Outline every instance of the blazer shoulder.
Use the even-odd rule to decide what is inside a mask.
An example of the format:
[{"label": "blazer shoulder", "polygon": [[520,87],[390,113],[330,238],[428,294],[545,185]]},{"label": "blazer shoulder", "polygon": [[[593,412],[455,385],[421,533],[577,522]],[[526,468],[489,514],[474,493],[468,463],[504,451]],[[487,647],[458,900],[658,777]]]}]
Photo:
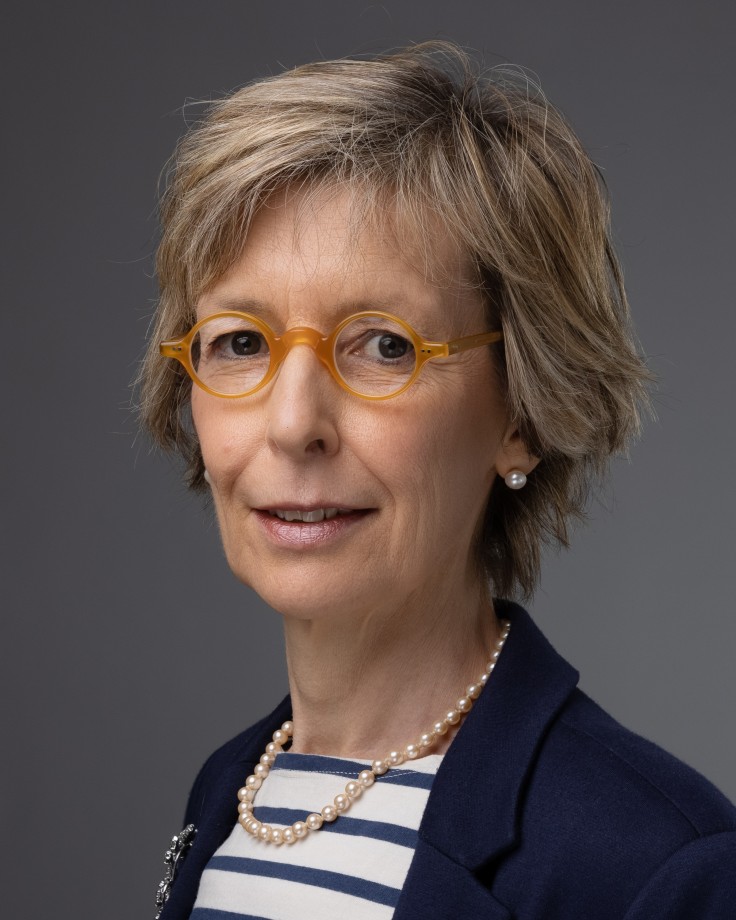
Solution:
[{"label": "blazer shoulder", "polygon": [[[575,689],[544,734],[528,774],[518,809],[518,842],[497,868],[494,891],[503,904],[513,905],[519,917],[563,918],[583,916],[603,919],[624,917],[636,898],[678,879],[669,900],[687,903],[699,886],[698,879],[715,876],[729,890],[719,873],[727,873],[724,852],[731,853],[736,829],[736,809],[708,780],[651,742],[624,728],[581,691]],[[678,920],[692,917],[721,918],[721,913],[672,914]],[[642,920],[648,914],[634,911],[630,920]],[[650,907],[657,893],[640,902]],[[668,914],[654,913],[650,920],[664,919]],[[549,905],[559,905],[557,914]]]},{"label": "blazer shoulder", "polygon": [[699,773],[654,743],[627,729],[580,690],[576,689],[560,714],[556,727],[560,742],[576,750],[576,762],[582,771],[595,770],[623,800],[635,800],[650,821],[655,819],[662,825],[680,829],[684,839],[736,830],[736,808],[714,785]]},{"label": "blazer shoulder", "polygon": [[625,915],[625,920],[689,920],[696,917],[700,920],[732,920],[736,898],[736,832],[725,832],[700,838],[678,849],[658,870],[639,893]]}]

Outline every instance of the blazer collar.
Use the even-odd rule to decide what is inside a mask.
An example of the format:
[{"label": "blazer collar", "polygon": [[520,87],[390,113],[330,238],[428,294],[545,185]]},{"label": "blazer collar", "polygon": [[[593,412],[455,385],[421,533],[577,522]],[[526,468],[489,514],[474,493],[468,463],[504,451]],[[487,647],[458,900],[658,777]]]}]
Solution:
[{"label": "blazer collar", "polygon": [[497,615],[512,622],[511,631],[488,685],[468,715],[444,758],[436,776],[419,831],[420,838],[454,861],[472,871],[514,845],[517,839],[522,791],[548,727],[577,685],[579,674],[553,648],[521,607],[510,602],[495,601]]}]

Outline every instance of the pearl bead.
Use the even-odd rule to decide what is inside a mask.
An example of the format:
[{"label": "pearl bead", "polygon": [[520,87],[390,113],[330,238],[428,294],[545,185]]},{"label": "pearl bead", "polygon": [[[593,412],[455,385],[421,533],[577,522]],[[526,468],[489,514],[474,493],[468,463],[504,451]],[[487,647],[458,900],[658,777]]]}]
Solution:
[{"label": "pearl bead", "polygon": [[358,782],[354,781],[349,781],[346,785],[345,792],[349,799],[354,799],[360,796],[362,792],[362,786]]},{"label": "pearl bead", "polygon": [[296,839],[293,829],[294,828],[288,827],[282,831],[283,842],[289,845],[294,843]]},{"label": "pearl bead", "polygon": [[488,680],[489,675],[488,673],[484,673],[479,679],[479,683],[484,686],[485,686]]},{"label": "pearl bead", "polygon": [[272,736],[273,742],[277,744],[282,745],[288,741],[289,737],[286,732],[281,729],[279,729],[274,732]]},{"label": "pearl bead", "polygon": [[266,753],[270,754],[275,755],[282,752],[282,746],[277,743],[272,741],[267,744],[266,749]]},{"label": "pearl bead", "polygon": [[241,801],[238,805],[238,809],[239,813],[244,814],[248,814],[252,811],[253,807],[253,802]]},{"label": "pearl bead", "polygon": [[270,842],[279,845],[283,844],[284,840],[283,835],[283,831],[278,828],[273,828],[271,831]]},{"label": "pearl bead", "polygon": [[238,818],[239,823],[245,828],[246,828],[251,819],[251,815],[247,813],[245,814],[241,813]]},{"label": "pearl bead", "polygon": [[375,773],[371,770],[364,770],[359,773],[358,780],[363,787],[366,788],[372,785],[375,781]]},{"label": "pearl bead", "polygon": [[252,836],[257,836],[260,830],[261,822],[254,818],[246,825],[246,829]]},{"label": "pearl bead", "polygon": [[527,477],[521,470],[513,470],[507,474],[504,478],[505,483],[507,487],[513,490],[518,490],[524,487],[527,482]]},{"label": "pearl bead", "polygon": [[374,760],[371,765],[371,769],[374,774],[379,776],[385,774],[389,768],[388,764],[382,760]]},{"label": "pearl bead", "polygon": [[460,721],[462,716],[461,713],[456,710],[451,710],[446,713],[445,719],[447,723],[452,726],[457,725]]},{"label": "pearl bead", "polygon": [[262,763],[258,763],[254,769],[254,774],[262,779],[267,777],[270,769],[269,766]]},{"label": "pearl bead", "polygon": [[448,724],[444,719],[433,724],[433,730],[436,735],[442,736],[447,733],[448,729]]},{"label": "pearl bead", "polygon": [[270,825],[266,824],[261,824],[258,830],[258,837],[263,840],[270,840],[271,833],[272,829]]},{"label": "pearl bead", "polygon": [[406,746],[405,750],[405,754],[408,759],[412,760],[417,758],[420,753],[419,746],[413,743],[411,743]]},{"label": "pearl bead", "polygon": [[265,754],[261,755],[260,762],[262,764],[270,767],[275,761],[275,756],[267,753],[263,753]]},{"label": "pearl bead", "polygon": [[497,649],[492,653],[491,657],[491,661],[495,663],[499,657],[500,655],[500,651],[501,650]]},{"label": "pearl bead", "polygon": [[402,764],[404,760],[404,756],[402,752],[398,751],[393,751],[388,754],[387,761],[390,766],[397,766]]},{"label": "pearl bead", "polygon": [[281,730],[290,736],[293,734],[293,721],[286,721],[281,725]]},{"label": "pearl bead", "polygon": [[467,697],[462,697],[457,700],[455,708],[459,711],[463,713],[469,712],[472,707],[472,701]]},{"label": "pearl bead", "polygon": [[253,791],[246,786],[239,788],[237,796],[240,801],[245,801],[249,800],[248,793]]},{"label": "pearl bead", "polygon": [[471,700],[475,700],[479,697],[481,690],[481,686],[477,684],[470,684],[466,689],[466,694]]},{"label": "pearl bead", "polygon": [[250,775],[246,780],[246,787],[256,790],[261,789],[262,781],[259,777],[255,775]]},{"label": "pearl bead", "polygon": [[252,802],[255,800],[256,790],[248,787],[245,791],[245,801]]},{"label": "pearl bead", "polygon": [[340,793],[334,797],[334,805],[336,810],[338,814],[343,813],[348,810],[350,804],[350,800],[347,795],[343,793]]},{"label": "pearl bead", "polygon": [[495,661],[490,661],[486,667],[486,674],[490,675],[494,669],[496,664]]},{"label": "pearl bead", "polygon": [[337,811],[333,805],[325,805],[321,810],[321,815],[324,821],[329,822],[334,821],[337,817]]},{"label": "pearl bead", "polygon": [[430,731],[422,734],[419,742],[420,748],[425,749],[431,747],[434,743],[436,739],[435,731]]},{"label": "pearl bead", "polygon": [[292,829],[294,834],[296,838],[302,838],[308,834],[308,827],[305,823],[301,821],[297,821],[292,825]]},{"label": "pearl bead", "polygon": [[319,830],[323,824],[324,820],[321,814],[313,813],[308,815],[305,822],[308,828],[313,831]]},{"label": "pearl bead", "polygon": [[504,643],[504,638],[500,638],[495,641],[495,648],[500,651],[503,647]]}]

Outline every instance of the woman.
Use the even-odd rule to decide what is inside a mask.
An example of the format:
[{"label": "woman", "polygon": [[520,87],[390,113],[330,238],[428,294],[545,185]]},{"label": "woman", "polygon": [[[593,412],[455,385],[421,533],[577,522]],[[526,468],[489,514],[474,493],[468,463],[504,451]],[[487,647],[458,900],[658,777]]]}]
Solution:
[{"label": "woman", "polygon": [[[633,344],[621,274],[609,240],[607,206],[595,168],[560,115],[527,87],[477,77],[452,46],[420,46],[382,59],[314,64],[247,87],[216,104],[179,147],[165,201],[158,266],[161,290],[156,329],[144,370],[144,417],[159,442],[184,454],[192,487],[211,491],[230,568],[284,617],[290,696],[270,715],[213,754],[194,782],[183,835],[175,839],[158,902],[163,920],[237,917],[554,918],[732,918],[736,884],[736,810],[703,778],[614,722],[576,687],[577,673],[553,651],[521,607],[495,598],[532,595],[543,540],[566,544],[569,519],[580,515],[589,483],[636,433],[648,375]],[[245,629],[242,638],[244,668],[257,652]]]}]

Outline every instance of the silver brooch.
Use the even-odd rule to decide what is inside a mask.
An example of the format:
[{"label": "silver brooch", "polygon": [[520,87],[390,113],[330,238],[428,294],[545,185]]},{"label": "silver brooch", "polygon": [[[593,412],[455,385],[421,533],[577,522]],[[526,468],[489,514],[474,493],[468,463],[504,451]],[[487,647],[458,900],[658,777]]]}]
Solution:
[{"label": "silver brooch", "polygon": [[159,884],[156,895],[156,906],[157,910],[154,920],[159,920],[164,907],[169,898],[172,886],[179,868],[194,841],[197,831],[193,824],[189,824],[178,834],[172,837],[171,844],[164,856],[164,862],[166,866],[166,873],[163,880]]}]

